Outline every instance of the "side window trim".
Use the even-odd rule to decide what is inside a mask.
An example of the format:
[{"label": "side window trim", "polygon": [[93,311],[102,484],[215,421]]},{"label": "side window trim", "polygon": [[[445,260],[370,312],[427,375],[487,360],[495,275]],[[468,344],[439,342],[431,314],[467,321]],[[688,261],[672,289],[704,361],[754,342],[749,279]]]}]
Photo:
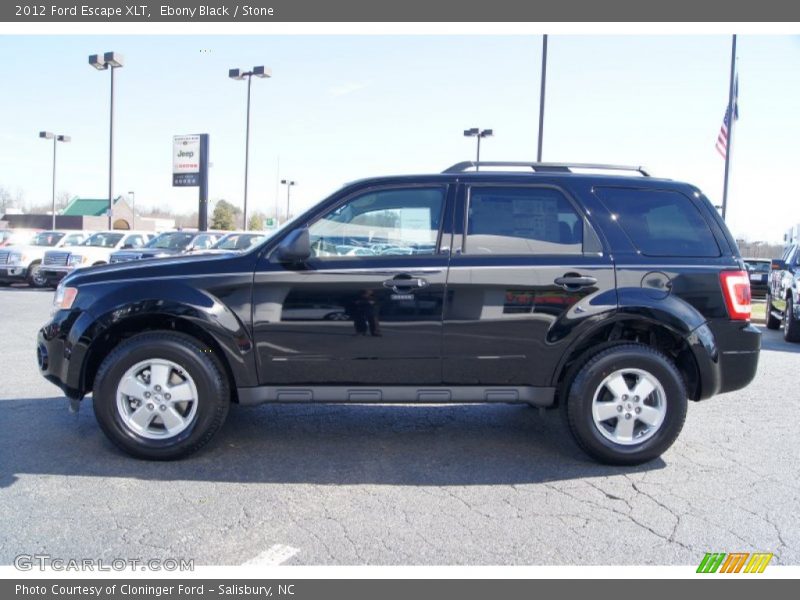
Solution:
[{"label": "side window trim", "polygon": [[[543,253],[507,254],[498,254],[493,256],[515,256],[519,257],[542,256],[604,256],[603,245],[598,234],[579,204],[565,189],[557,185],[549,183],[501,183],[481,182],[465,184],[464,189],[462,206],[463,213],[460,225],[461,231],[461,238],[457,254],[466,255],[466,245],[469,232],[469,212],[473,188],[492,188],[505,187],[519,189],[550,189],[560,193],[570,206],[583,224],[582,251],[578,254]],[[482,256],[477,254],[468,256]],[[591,248],[586,247],[591,244]]]}]

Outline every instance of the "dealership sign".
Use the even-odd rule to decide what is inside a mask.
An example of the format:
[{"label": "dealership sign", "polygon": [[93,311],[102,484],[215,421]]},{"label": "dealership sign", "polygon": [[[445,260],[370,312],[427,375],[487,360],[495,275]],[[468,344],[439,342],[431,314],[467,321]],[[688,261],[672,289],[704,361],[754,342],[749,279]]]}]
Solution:
[{"label": "dealership sign", "polygon": [[180,135],[173,138],[173,186],[200,186],[201,163],[201,135]]}]

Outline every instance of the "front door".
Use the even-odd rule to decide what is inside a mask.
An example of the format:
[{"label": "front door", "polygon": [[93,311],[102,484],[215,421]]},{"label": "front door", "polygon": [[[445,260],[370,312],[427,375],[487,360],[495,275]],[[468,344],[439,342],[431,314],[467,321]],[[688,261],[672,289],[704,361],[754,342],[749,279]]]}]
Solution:
[{"label": "front door", "polygon": [[573,333],[598,313],[616,309],[613,263],[603,251],[599,239],[584,215],[564,191],[553,185],[475,185],[461,188],[454,226],[455,233],[447,287],[443,335],[443,381],[450,385],[509,386],[548,387],[551,383],[551,377],[566,348],[576,337]]},{"label": "front door", "polygon": [[261,258],[254,277],[254,329],[259,365],[259,378],[261,385],[435,385],[441,383],[441,345],[442,311],[449,255],[440,248],[449,246],[450,231],[443,226],[447,209],[448,185],[384,186],[363,189],[347,195],[321,215],[296,226],[308,226],[313,256],[302,265],[283,265],[266,255]]}]

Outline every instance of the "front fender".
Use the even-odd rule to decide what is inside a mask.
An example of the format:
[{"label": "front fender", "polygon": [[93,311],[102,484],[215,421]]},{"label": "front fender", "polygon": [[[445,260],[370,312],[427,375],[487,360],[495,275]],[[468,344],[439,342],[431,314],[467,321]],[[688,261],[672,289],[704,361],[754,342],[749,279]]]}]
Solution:
[{"label": "front fender", "polygon": [[[93,317],[91,326],[86,329],[73,347],[73,359],[78,359],[82,365],[82,382],[86,381],[87,357],[98,351],[118,332],[153,329],[179,322],[212,338],[221,353],[219,357],[229,369],[234,379],[233,385],[240,387],[258,385],[252,339],[245,320],[250,313],[249,286],[238,286],[240,293],[229,293],[226,302],[206,289],[174,280],[149,281],[142,280],[116,286],[105,292],[106,285],[82,287],[81,292],[91,297],[91,304],[86,308]],[[227,285],[226,290],[236,290],[237,286]],[[79,347],[85,355],[79,357]]]}]

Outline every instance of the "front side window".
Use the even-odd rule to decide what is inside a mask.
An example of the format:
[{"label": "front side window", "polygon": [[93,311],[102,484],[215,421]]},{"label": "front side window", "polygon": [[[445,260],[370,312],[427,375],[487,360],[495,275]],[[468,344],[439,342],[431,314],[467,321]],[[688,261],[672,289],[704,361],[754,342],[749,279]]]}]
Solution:
[{"label": "front side window", "polygon": [[196,236],[192,247],[199,249],[205,249],[209,248],[213,245],[216,240],[215,236],[208,234]]},{"label": "front side window", "polygon": [[333,257],[358,257],[430,255],[435,253],[444,203],[444,188],[412,188],[375,190],[350,199],[309,226],[312,255],[320,258]]},{"label": "front side window", "polygon": [[83,245],[93,247],[114,248],[122,238],[124,234],[102,232],[104,233],[97,233],[93,235],[84,242]]},{"label": "front side window", "polygon": [[146,245],[147,247],[152,248],[172,250],[184,250],[191,242],[194,237],[194,233],[184,232],[169,232],[159,236]]},{"label": "front side window", "polygon": [[556,189],[537,187],[480,187],[471,188],[469,199],[464,253],[474,255],[524,255],[581,254],[583,250],[583,221],[563,194]]},{"label": "front side window", "polygon": [[132,248],[138,248],[143,246],[145,242],[142,237],[143,236],[137,235],[127,237],[124,241],[124,244]]}]

